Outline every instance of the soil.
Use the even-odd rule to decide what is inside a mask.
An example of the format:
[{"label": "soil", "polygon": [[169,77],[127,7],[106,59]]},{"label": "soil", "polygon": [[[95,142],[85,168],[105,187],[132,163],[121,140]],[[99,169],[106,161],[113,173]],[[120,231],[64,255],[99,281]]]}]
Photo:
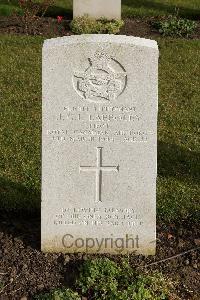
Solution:
[{"label": "soil", "polygon": [[[45,254],[40,251],[40,218],[39,214],[30,215],[22,212],[17,214],[6,213],[2,211],[0,214],[0,282],[4,286],[0,291],[0,300],[18,300],[25,297],[29,300],[35,295],[51,290],[57,287],[70,286],[74,281],[79,266],[88,257],[95,257],[95,255],[83,254],[79,253],[75,254]],[[200,280],[199,282],[200,268],[199,252],[200,248],[200,230],[198,225],[191,224],[187,222],[181,225],[169,224],[168,225],[160,224],[157,227],[157,247],[156,256],[152,257],[147,257],[130,255],[130,262],[132,266],[140,269],[161,271],[165,275],[170,277],[173,282],[177,281],[177,293],[182,300],[193,299],[199,299],[200,291]],[[121,256],[114,256],[106,255],[116,261],[120,261]],[[160,261],[170,257],[172,258],[162,262]],[[171,257],[178,254],[183,254],[173,258]]]},{"label": "soil", "polygon": [[[20,17],[15,16],[9,17],[0,16],[0,34],[15,34],[35,35],[39,35],[47,37],[52,37],[72,35],[73,34],[70,29],[70,24],[71,20],[63,19],[60,23],[54,18],[46,17],[34,19],[30,19],[29,23],[25,24]],[[155,38],[161,36],[157,29],[154,28],[152,24],[158,19],[154,17],[152,18],[142,18],[126,19],[124,20],[125,24],[121,29],[120,34],[137,36],[147,38]],[[197,21],[198,25],[195,31],[188,39],[200,39],[200,21]]]}]

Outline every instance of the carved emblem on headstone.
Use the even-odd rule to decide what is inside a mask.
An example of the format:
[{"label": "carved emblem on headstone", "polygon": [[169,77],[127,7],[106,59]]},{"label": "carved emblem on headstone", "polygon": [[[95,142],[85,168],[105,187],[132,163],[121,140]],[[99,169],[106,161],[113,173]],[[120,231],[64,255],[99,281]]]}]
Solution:
[{"label": "carved emblem on headstone", "polygon": [[121,64],[103,51],[99,51],[94,54],[94,56],[88,59],[90,65],[82,72],[74,72],[74,85],[75,89],[81,97],[88,101],[99,103],[111,101],[115,100],[124,90],[126,86],[127,79],[127,75],[125,70]]}]

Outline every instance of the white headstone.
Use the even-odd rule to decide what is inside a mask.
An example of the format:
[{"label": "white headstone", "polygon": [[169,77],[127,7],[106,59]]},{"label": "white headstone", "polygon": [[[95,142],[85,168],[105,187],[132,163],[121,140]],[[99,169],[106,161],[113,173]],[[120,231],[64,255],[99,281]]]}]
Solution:
[{"label": "white headstone", "polygon": [[108,35],[82,35],[45,40],[43,51],[43,125],[42,148],[42,250],[46,251],[112,253],[123,253],[132,252],[141,253],[146,255],[155,253],[156,205],[157,121],[158,73],[158,47],[155,41],[132,37]]},{"label": "white headstone", "polygon": [[103,17],[107,18],[108,19],[121,19],[121,0],[73,0],[73,17],[79,17],[85,15],[96,18],[97,19]]}]

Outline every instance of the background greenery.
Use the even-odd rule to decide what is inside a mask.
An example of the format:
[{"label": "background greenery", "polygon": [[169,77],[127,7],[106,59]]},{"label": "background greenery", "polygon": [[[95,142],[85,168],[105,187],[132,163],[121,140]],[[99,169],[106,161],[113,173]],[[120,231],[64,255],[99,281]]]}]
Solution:
[{"label": "background greenery", "polygon": [[[180,16],[194,19],[198,19],[200,15],[200,0],[122,0],[122,13],[123,17],[144,16],[156,16],[174,14],[177,8],[179,9],[179,14]],[[54,16],[59,15],[68,16],[72,16],[72,6],[73,0],[55,0],[55,5],[48,10],[48,15]],[[10,15],[14,9],[18,8],[18,0],[0,0],[0,15]],[[38,0],[38,2],[41,1],[43,0]]]},{"label": "background greenery", "polygon": [[[159,111],[158,134],[158,159],[157,204],[158,219],[169,221],[181,220],[191,218],[198,222],[199,203],[198,199],[199,191],[200,172],[199,168],[200,162],[198,137],[199,121],[199,99],[200,89],[199,80],[200,58],[200,41],[196,40],[172,39],[158,39],[160,51],[159,72]],[[1,103],[0,120],[0,138],[1,142],[0,153],[0,207],[7,209],[36,209],[40,207],[41,154],[41,51],[44,38],[40,37],[12,36],[1,35],[0,40],[0,99]]]}]

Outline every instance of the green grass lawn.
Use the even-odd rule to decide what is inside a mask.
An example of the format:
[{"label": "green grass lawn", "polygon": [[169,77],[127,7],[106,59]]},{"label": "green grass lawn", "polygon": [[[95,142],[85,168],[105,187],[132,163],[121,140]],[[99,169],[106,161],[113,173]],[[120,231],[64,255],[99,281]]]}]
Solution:
[{"label": "green grass lawn", "polygon": [[187,18],[192,18],[197,19],[200,14],[200,1],[198,0],[122,0],[122,15],[125,17],[142,16],[159,16],[164,15],[175,14],[177,10],[178,9],[180,17],[181,16]]},{"label": "green grass lawn", "polygon": [[[200,178],[199,164],[200,166],[199,146],[197,138],[199,121],[199,99],[200,89],[199,80],[200,58],[200,41],[179,39],[159,39],[160,54],[159,75],[159,112],[158,135],[158,164],[157,205],[158,219],[171,222],[189,218],[198,221],[199,209],[199,203],[198,199]],[[43,37],[7,36],[0,36],[0,87],[1,113],[0,138],[1,142],[0,153],[0,206],[7,209],[18,208],[32,209],[40,207],[41,153],[41,49],[43,41]]]},{"label": "green grass lawn", "polygon": [[[197,19],[200,15],[200,0],[122,0],[122,13],[123,17],[144,16],[156,16],[174,14],[177,8],[179,9],[179,15],[188,18]],[[48,14],[52,16],[60,15],[67,16],[72,15],[72,6],[73,0],[55,0],[55,5],[49,9]],[[18,9],[18,0],[0,0],[0,15],[10,15],[14,9]],[[38,2],[41,1],[43,0],[38,0]]]}]

